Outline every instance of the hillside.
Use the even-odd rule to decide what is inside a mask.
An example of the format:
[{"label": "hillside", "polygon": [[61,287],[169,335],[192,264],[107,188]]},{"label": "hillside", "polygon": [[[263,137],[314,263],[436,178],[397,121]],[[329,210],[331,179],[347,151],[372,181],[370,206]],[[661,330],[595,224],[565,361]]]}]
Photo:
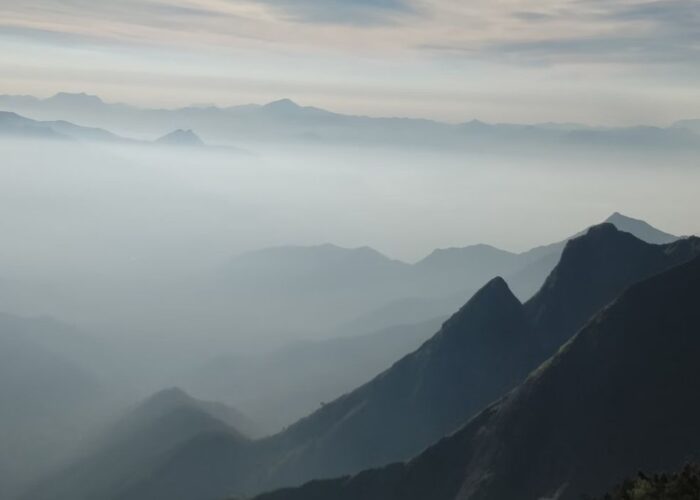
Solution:
[{"label": "hillside", "polygon": [[218,403],[210,403],[196,400],[177,388],[157,393],[130,410],[104,433],[100,440],[92,444],[81,459],[29,491],[23,498],[35,500],[57,498],[86,499],[101,498],[106,500],[130,498],[130,489],[137,483],[145,478],[180,445],[196,437],[211,433],[219,433],[242,447],[246,447],[249,439],[229,424],[241,422],[246,425],[246,419],[234,410]]},{"label": "hillside", "polygon": [[679,467],[687,458],[697,457],[700,414],[700,379],[696,360],[700,353],[700,338],[697,334],[700,323],[700,257],[634,286],[584,326],[577,336],[514,391],[475,417],[461,431],[443,440],[408,463],[367,471],[350,478],[309,483],[303,487],[259,496],[258,500],[346,500],[361,498],[368,500],[409,500],[430,498],[434,500],[494,500],[506,498],[536,499],[540,498],[577,499],[586,494],[599,495],[636,470],[659,470]]},{"label": "hillside", "polygon": [[[541,361],[551,354],[556,341],[565,342],[594,314],[632,284],[690,258],[699,251],[698,239],[688,239],[662,246],[647,244],[604,223],[567,244],[559,264],[540,293],[523,306],[515,297],[501,278],[492,280],[446,323],[432,339],[365,385],[330,403],[276,436],[254,442],[246,454],[234,439],[197,436],[181,446],[146,479],[136,483],[134,491],[148,492],[151,497],[187,498],[184,492],[193,492],[206,486],[209,493],[249,493],[276,486],[299,484],[310,479],[357,472],[364,468],[408,459],[441,437],[452,432],[483,408],[515,386]],[[572,274],[571,269],[583,270]]]}]

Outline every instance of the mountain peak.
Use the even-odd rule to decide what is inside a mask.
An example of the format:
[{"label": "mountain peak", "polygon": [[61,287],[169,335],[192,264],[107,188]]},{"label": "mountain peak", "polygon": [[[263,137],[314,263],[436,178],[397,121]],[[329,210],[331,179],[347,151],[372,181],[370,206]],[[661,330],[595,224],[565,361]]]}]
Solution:
[{"label": "mountain peak", "polygon": [[474,322],[480,323],[484,321],[490,322],[490,319],[497,316],[502,317],[509,316],[518,317],[522,315],[522,304],[512,292],[504,279],[500,276],[492,279],[476,292],[466,304],[445,323],[443,329],[448,330],[462,324],[466,321],[471,323]]},{"label": "mountain peak", "polygon": [[183,146],[203,146],[204,144],[197,134],[190,130],[178,129],[158,139],[155,143]]},{"label": "mountain peak", "polygon": [[60,92],[47,99],[47,101],[71,104],[104,104],[101,98],[95,95],[84,93],[76,93]]},{"label": "mountain peak", "polygon": [[302,108],[296,103],[287,97],[282,99],[276,100],[264,105],[265,108],[270,109],[286,111],[287,110],[296,110]]},{"label": "mountain peak", "polygon": [[678,239],[676,236],[662,231],[654,227],[642,220],[629,217],[618,212],[615,212],[604,221],[614,225],[617,229],[634,234],[641,239],[650,243],[657,244],[663,244],[672,242]]},{"label": "mountain peak", "polygon": [[157,392],[144,401],[143,406],[150,406],[157,407],[170,406],[174,404],[190,403],[190,402],[194,401],[192,397],[188,395],[185,391],[177,387],[171,387]]}]

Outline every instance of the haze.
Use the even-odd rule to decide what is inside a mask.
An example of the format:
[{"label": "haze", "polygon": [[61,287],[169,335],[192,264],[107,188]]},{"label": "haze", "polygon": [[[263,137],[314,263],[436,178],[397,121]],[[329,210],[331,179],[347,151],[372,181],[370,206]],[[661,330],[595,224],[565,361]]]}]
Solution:
[{"label": "haze", "polygon": [[315,483],[321,491],[283,490],[266,499],[455,500],[457,486],[466,500],[595,499],[633,471],[676,466],[698,450],[697,370],[700,231],[700,16],[697,0],[526,0],[488,1],[412,0],[0,0],[0,500],[194,500],[239,498],[383,467],[347,480]]}]

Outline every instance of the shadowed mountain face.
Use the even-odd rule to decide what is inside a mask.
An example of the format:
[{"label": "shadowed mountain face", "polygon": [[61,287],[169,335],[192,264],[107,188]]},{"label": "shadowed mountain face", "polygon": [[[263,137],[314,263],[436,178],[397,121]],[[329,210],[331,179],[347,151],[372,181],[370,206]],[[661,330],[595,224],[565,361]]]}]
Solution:
[{"label": "shadowed mountain face", "polygon": [[[189,498],[202,488],[209,494],[250,493],[277,486],[299,484],[306,480],[356,472],[363,468],[408,459],[441,437],[452,432],[486,405],[515,386],[553,350],[557,341],[565,342],[601,307],[612,300],[631,284],[692,257],[699,251],[698,239],[688,239],[663,246],[649,245],[604,223],[567,244],[560,263],[540,293],[523,306],[512,294],[502,279],[493,279],[449,320],[431,340],[367,384],[329,404],[276,436],[252,443],[244,452],[239,442],[228,437],[197,436],[177,449],[159,465],[154,465],[149,477],[135,483],[131,498]],[[137,496],[135,491],[147,492],[149,496]],[[585,273],[572,272],[580,267]]]},{"label": "shadowed mountain face", "polygon": [[546,354],[550,354],[564,342],[595,312],[617,296],[624,288],[637,281],[686,261],[700,250],[699,239],[690,238],[663,246],[646,244],[628,233],[619,231],[610,223],[592,227],[585,236],[573,239],[567,244],[560,262],[547,279],[541,290],[527,303],[528,315],[537,326]]},{"label": "shadowed mountain face", "polygon": [[699,454],[700,376],[697,360],[700,355],[700,257],[693,260],[634,286],[590,321],[576,337],[513,392],[475,417],[459,433],[444,439],[408,463],[368,471],[351,478],[314,482],[300,488],[263,495],[258,500],[347,500],[361,498],[367,500],[500,500],[506,498],[579,500],[584,494],[599,495],[636,470],[659,470],[678,467]]},{"label": "shadowed mountain face", "polygon": [[368,384],[328,405],[263,444],[279,450],[297,449],[292,459],[284,459],[275,466],[277,481],[282,484],[292,482],[301,477],[327,476],[350,470],[359,470],[366,464],[376,465],[386,463],[394,457],[409,457],[462,423],[465,415],[472,414],[498,394],[502,393],[521,380],[534,363],[535,355],[527,322],[522,305],[512,294],[503,280],[498,277],[485,286],[426,343]]}]

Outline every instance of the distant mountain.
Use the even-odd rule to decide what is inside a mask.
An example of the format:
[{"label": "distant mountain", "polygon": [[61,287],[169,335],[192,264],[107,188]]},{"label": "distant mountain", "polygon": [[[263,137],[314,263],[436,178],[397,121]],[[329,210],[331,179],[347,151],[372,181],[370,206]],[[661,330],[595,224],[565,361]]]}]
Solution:
[{"label": "distant mountain", "polygon": [[[73,452],[88,429],[118,405],[121,395],[118,390],[106,381],[104,376],[110,369],[109,362],[101,357],[99,346],[88,337],[68,326],[47,318],[24,318],[0,313],[0,498],[13,499],[26,485],[58,464]],[[101,372],[95,366],[102,366]]]},{"label": "distant mountain", "polygon": [[40,120],[67,120],[116,131],[125,135],[147,137],[169,133],[173,127],[185,130],[194,129],[220,144],[242,141],[265,142],[299,141],[315,143],[400,145],[404,147],[445,148],[480,152],[497,150],[501,153],[529,151],[535,152],[565,150],[583,146],[588,149],[626,149],[695,150],[700,149],[700,136],[684,127],[659,128],[653,127],[602,128],[568,124],[492,124],[476,121],[459,124],[451,124],[422,119],[386,118],[346,115],[308,106],[301,106],[286,98],[263,105],[252,104],[222,108],[211,106],[193,106],[177,109],[143,109],[123,104],[106,103],[94,95],[61,93],[46,99],[38,99],[26,96],[0,96],[0,108]]},{"label": "distant mountain", "polygon": [[[366,334],[312,341],[296,341],[266,354],[257,356],[220,356],[184,373],[178,380],[178,384],[203,397],[227,402],[241,408],[263,429],[277,431],[316,410],[322,403],[331,401],[370,380],[406,354],[416,349],[439,329],[443,319],[439,318],[414,324],[397,325]],[[247,433],[254,437],[260,433]]]},{"label": "distant mountain", "polygon": [[[221,293],[230,295],[233,307],[240,308],[240,317],[247,317],[251,323],[264,321],[270,327],[309,331],[308,316],[314,316],[314,327],[321,331],[337,330],[343,336],[372,332],[402,323],[418,323],[438,317],[447,318],[449,314],[458,308],[486,282],[497,276],[503,276],[516,296],[523,300],[530,298],[541,286],[558,261],[567,241],[586,232],[582,231],[564,240],[520,253],[507,252],[489,245],[474,245],[458,248],[438,249],[413,265],[391,259],[370,248],[346,249],[332,245],[271,248],[248,253],[234,259],[212,279],[219,282]],[[605,220],[649,243],[666,243],[678,239],[639,220],[616,213]],[[267,304],[265,311],[253,306],[261,303]],[[267,312],[271,310],[276,312],[272,317]]]},{"label": "distant mountain", "polygon": [[646,242],[656,244],[666,244],[678,240],[677,236],[659,230],[650,225],[646,221],[631,218],[616,212],[605,220],[622,231],[627,232]]},{"label": "distant mountain", "polygon": [[204,145],[203,141],[191,130],[184,130],[180,129],[172,132],[156,140],[156,143],[161,144],[180,146],[198,147]]},{"label": "distant mountain", "polygon": [[156,394],[131,410],[105,432],[101,441],[93,444],[91,451],[86,452],[85,456],[41,485],[29,490],[25,498],[34,500],[55,498],[90,499],[99,498],[107,500],[131,498],[131,489],[140,478],[147,477],[158,466],[165,461],[177,446],[195,437],[210,434],[221,434],[242,446],[246,446],[249,439],[229,424],[242,422],[247,426],[247,420],[236,411],[218,403],[210,403],[197,400],[178,389],[169,389]]},{"label": "distant mountain", "polygon": [[7,112],[0,112],[0,136],[9,136],[48,139],[60,139],[65,140],[70,138],[46,125],[36,121],[25,118],[15,113]]},{"label": "distant mountain", "polygon": [[[247,317],[251,323],[264,320],[268,328],[297,329],[305,332],[312,328],[322,331],[328,331],[337,325],[339,318],[349,320],[364,311],[368,311],[390,297],[403,294],[409,265],[389,258],[368,247],[350,249],[328,244],[308,247],[286,247],[270,248],[244,254],[233,259],[212,278],[218,282],[219,293],[228,295],[240,318]],[[309,324],[309,317],[314,317],[313,324]],[[262,310],[259,304],[266,304]],[[353,333],[367,333],[373,330]]]},{"label": "distant mountain", "polygon": [[399,463],[336,480],[311,482],[302,487],[259,496],[258,500],[419,500],[501,500],[505,498],[577,500],[587,495],[600,495],[637,470],[677,469],[687,460],[698,459],[700,447],[700,365],[696,362],[700,354],[700,257],[690,262],[638,283],[587,323],[585,327],[551,359],[532,374],[522,385],[472,419],[461,431],[442,440],[408,463]]},{"label": "distant mountain", "polygon": [[673,128],[681,128],[690,130],[700,134],[700,119],[687,119],[685,120],[681,120],[673,124]]},{"label": "distant mountain", "polygon": [[70,140],[82,140],[112,142],[129,142],[129,140],[102,129],[94,128],[84,127],[65,121],[37,121],[26,118],[11,112],[0,111],[0,135],[6,135],[18,137]]},{"label": "distant mountain", "polygon": [[[139,491],[147,491],[151,498],[190,498],[200,487],[210,497],[232,493],[251,493],[275,486],[300,484],[307,480],[357,472],[368,466],[377,466],[410,458],[441,437],[454,431],[482,408],[514,387],[535,367],[571,337],[593,315],[633,283],[692,258],[700,252],[700,239],[691,238],[661,246],[648,244],[607,224],[595,227],[566,245],[561,260],[540,292],[523,306],[500,277],[490,281],[427,342],[368,383],[324,406],[279,434],[252,443],[246,459],[238,442],[230,439],[195,438],[179,447],[160,467],[138,485]],[[147,497],[131,496],[133,500]]]}]

